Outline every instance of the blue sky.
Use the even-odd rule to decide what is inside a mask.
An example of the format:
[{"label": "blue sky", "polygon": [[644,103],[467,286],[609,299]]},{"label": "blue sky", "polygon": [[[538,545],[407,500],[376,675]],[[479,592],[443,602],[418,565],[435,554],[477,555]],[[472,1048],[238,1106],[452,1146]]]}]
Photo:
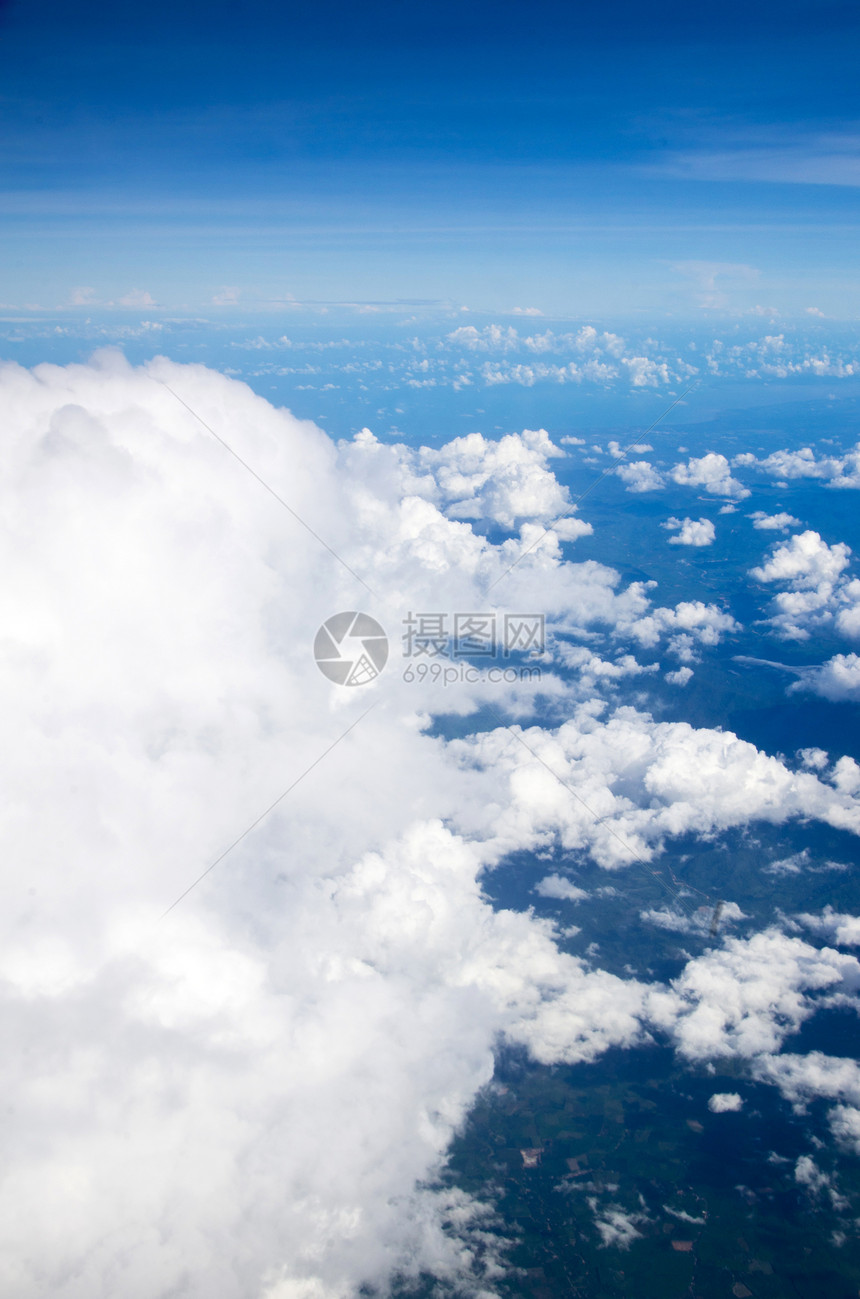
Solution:
[{"label": "blue sky", "polygon": [[493,311],[532,306],[557,314],[702,315],[773,306],[789,316],[813,307],[839,319],[856,317],[860,297],[856,261],[860,131],[855,68],[860,11],[848,4],[608,5],[597,11],[578,3],[304,4],[151,4],[143,11],[106,3],[12,2],[0,7],[3,133],[0,208],[7,257],[0,297],[8,308],[109,304],[201,310],[216,305],[272,310],[289,298],[313,302],[431,301]]}]

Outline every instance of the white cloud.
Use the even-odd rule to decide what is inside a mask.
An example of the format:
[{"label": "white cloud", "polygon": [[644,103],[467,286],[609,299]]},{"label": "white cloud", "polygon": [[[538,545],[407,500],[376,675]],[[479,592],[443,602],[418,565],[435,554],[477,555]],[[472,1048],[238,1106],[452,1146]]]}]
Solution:
[{"label": "white cloud", "polygon": [[[357,435],[351,447],[362,453],[360,461],[348,447],[356,473],[387,479],[388,487],[395,486],[402,497],[414,496],[443,510],[452,519],[487,519],[509,529],[522,519],[545,519],[568,512],[569,497],[547,465],[550,459],[564,455],[543,429],[506,435],[494,442],[477,432],[455,439],[439,448],[421,447],[417,449],[400,444],[382,446],[367,428]],[[591,532],[591,525],[569,517],[560,521],[558,535],[569,541]]]},{"label": "white cloud", "polygon": [[811,1156],[802,1155],[797,1159],[795,1167],[795,1178],[796,1182],[816,1194],[829,1185],[830,1178],[818,1168]]},{"label": "white cloud", "polygon": [[665,480],[649,461],[641,460],[621,465],[615,471],[617,475],[626,485],[629,492],[640,493],[658,490],[665,485]]},{"label": "white cloud", "polygon": [[741,1097],[738,1093],[715,1093],[709,1098],[708,1105],[709,1110],[713,1113],[719,1113],[736,1112],[740,1111],[743,1105],[743,1101]]},{"label": "white cloud", "polygon": [[692,678],[693,674],[693,670],[688,666],[682,666],[676,670],[665,673],[665,680],[671,684],[681,686],[686,686]]},{"label": "white cloud", "polygon": [[828,904],[819,916],[808,913],[798,914],[797,919],[808,928],[821,935],[827,940],[841,946],[860,946],[860,917],[842,913],[836,913]]},{"label": "white cloud", "polygon": [[843,542],[828,546],[817,532],[808,530],[774,549],[766,564],[750,572],[760,582],[789,581],[803,587],[813,587],[825,581],[832,585],[848,564],[851,551]]},{"label": "white cloud", "polygon": [[670,986],[681,1004],[671,1006],[671,1030],[680,1054],[691,1061],[727,1056],[760,1060],[772,1058],[787,1035],[795,1033],[814,1012],[817,993],[847,989],[856,992],[860,983],[860,965],[855,958],[827,949],[821,950],[772,928],[747,939],[727,939],[722,950],[712,951],[688,963],[681,975]]},{"label": "white cloud", "polygon": [[723,635],[740,630],[740,626],[731,615],[713,605],[706,605],[700,601],[682,601],[674,609],[660,607],[629,623],[620,625],[646,647],[655,647],[662,635],[674,633],[669,646],[682,657],[693,657],[684,649],[685,645],[696,642],[702,645],[714,646],[719,644]]},{"label": "white cloud", "polygon": [[843,755],[834,765],[829,778],[842,792],[853,794],[860,788],[860,767],[854,759],[847,755]]},{"label": "white cloud", "polygon": [[695,1225],[704,1225],[707,1220],[705,1216],[698,1216],[692,1215],[684,1210],[678,1210],[668,1205],[663,1205],[663,1208],[666,1213],[680,1221]]},{"label": "white cloud", "polygon": [[474,326],[460,326],[446,336],[451,343],[467,347],[471,350],[487,351],[492,350],[509,350],[517,346],[519,342],[517,330],[510,326],[506,327],[493,324],[487,326],[480,330]]},{"label": "white cloud", "polygon": [[672,517],[660,526],[670,530],[679,530],[678,535],[669,539],[669,544],[702,547],[712,545],[715,539],[715,525],[709,520],[702,518],[697,521],[687,517],[682,520]]},{"label": "white cloud", "polygon": [[588,648],[578,645],[571,645],[564,641],[559,641],[556,646],[556,655],[566,667],[577,670],[579,682],[587,689],[592,689],[599,683],[609,687],[618,681],[634,676],[653,673],[657,670],[657,664],[642,665],[630,654],[623,655],[614,661],[605,660]]},{"label": "white cloud", "polygon": [[669,384],[672,380],[673,376],[669,366],[664,360],[659,362],[644,356],[622,357],[622,364],[626,367],[631,384],[634,388],[649,387],[655,388],[661,385]]},{"label": "white cloud", "polygon": [[[654,388],[685,380],[696,373],[696,368],[675,354],[673,349],[659,349],[656,340],[648,339],[638,348],[630,348],[622,337],[607,331],[599,332],[592,326],[583,326],[575,333],[556,334],[552,329],[523,336],[512,326],[491,324],[479,329],[475,325],[461,326],[447,334],[445,342],[448,349],[464,348],[473,353],[491,353],[512,359],[486,361],[482,368],[483,381],[489,385],[513,383],[528,387],[540,382],[565,383],[594,383],[602,386],[625,380],[632,389]],[[550,356],[559,357],[558,361],[531,359]],[[522,310],[511,314],[541,314]],[[518,352],[520,360],[512,358]]]},{"label": "white cloud", "polygon": [[826,456],[818,459],[811,447],[804,447],[797,450],[778,450],[762,460],[757,459],[752,453],[744,453],[736,457],[732,463],[753,467],[781,481],[809,478],[822,480],[830,488],[860,488],[860,442],[853,449],[840,456]]},{"label": "white cloud", "polygon": [[778,876],[798,875],[810,864],[810,854],[808,848],[787,857],[770,862],[763,869],[766,874]]},{"label": "white cloud", "polygon": [[[407,609],[483,608],[487,589],[543,530],[536,522],[496,546],[442,508],[465,500],[496,521],[560,508],[541,433],[495,444],[457,439],[448,451],[423,457],[364,438],[335,446],[324,433],[205,368],[155,361],[137,370],[110,353],[85,366],[0,370],[7,433],[0,552],[4,571],[0,676],[3,715],[17,742],[0,756],[7,822],[0,997],[8,1035],[27,1047],[4,1060],[3,1093],[14,1115],[0,1192],[0,1289],[22,1299],[102,1299],[170,1293],[338,1298],[424,1268],[462,1288],[493,1292],[479,1245],[490,1211],[463,1194],[431,1189],[453,1135],[492,1072],[494,1042],[507,1037],[544,1062],[591,1060],[609,1047],[644,1041],[653,1024],[673,1033],[684,1056],[777,1043],[826,995],[850,988],[855,958],[766,933],[691,963],[670,989],[619,978],[559,950],[549,921],[489,905],[481,875],[510,852],[560,845],[616,870],[658,854],[666,837],[801,816],[860,834],[860,804],[846,767],[836,783],[791,769],[730,734],[655,720],[636,709],[571,704],[561,727],[499,728],[448,742],[422,729],[440,696],[410,690],[393,670],[355,697],[328,684],[310,656],[315,629],[335,611],[369,606],[393,639]],[[549,615],[610,634],[634,625],[644,643],[668,633],[712,642],[735,624],[718,609],[694,602],[651,612],[645,588],[619,590],[618,573],[597,563],[566,564],[552,535],[505,578],[511,610],[541,604]],[[378,594],[373,596],[230,456],[158,380],[166,381]],[[304,772],[303,780],[161,924],[158,915]],[[444,705],[468,713],[486,696],[463,686]],[[379,705],[313,767],[371,700]],[[607,1231],[626,1232],[614,1209],[600,1214]],[[516,737],[577,790],[579,802]]]},{"label": "white cloud", "polygon": [[[805,1188],[813,1198],[817,1198],[826,1191],[834,1209],[838,1211],[847,1209],[849,1201],[837,1191],[835,1175],[823,1171],[810,1155],[802,1155],[796,1161],[794,1173],[796,1183]],[[834,1233],[834,1243],[838,1243],[838,1237],[843,1233]]]},{"label": "white cloud", "polygon": [[[775,546],[764,564],[749,571],[757,582],[786,584],[787,589],[777,593],[773,602],[776,612],[769,622],[784,636],[795,639],[807,639],[812,628],[832,625],[845,635],[860,636],[860,580],[847,578],[844,573],[850,562],[851,548],[844,543],[827,544],[817,531],[807,530]],[[839,667],[822,677],[824,681],[839,674]],[[842,664],[842,676],[850,675],[850,668]]]},{"label": "white cloud", "polygon": [[526,387],[532,387],[539,381],[549,381],[561,384],[572,382],[579,384],[585,378],[599,382],[606,382],[615,377],[616,371],[611,367],[593,361],[583,368],[572,362],[565,365],[549,364],[543,362],[527,363],[485,363],[480,371],[486,385],[516,384]]},{"label": "white cloud", "polygon": [[759,530],[766,530],[779,531],[786,534],[791,527],[800,526],[800,521],[784,511],[770,516],[762,511],[756,511],[749,516],[753,521],[753,526]]},{"label": "white cloud", "polygon": [[[682,933],[703,935],[708,933],[716,914],[715,909],[710,906],[701,906],[691,915],[678,908],[667,907],[660,909],[651,909],[640,913],[643,920],[665,930]],[[747,918],[735,902],[723,902],[720,904],[719,917],[720,925]]]},{"label": "white cloud", "polygon": [[728,460],[721,454],[711,452],[700,458],[690,457],[686,465],[681,462],[673,468],[671,475],[674,482],[683,485],[703,487],[708,493],[740,499],[747,498],[751,494],[740,482],[732,477]]},{"label": "white cloud", "polygon": [[832,701],[845,701],[860,702],[860,656],[854,653],[836,655],[825,663],[817,667],[803,669],[801,679],[789,686],[789,693],[808,691]]},{"label": "white cloud", "polygon": [[789,1053],[763,1056],[755,1062],[753,1074],[758,1080],[774,1084],[798,1112],[803,1112],[813,1099],[839,1100],[860,1108],[860,1065],[853,1059],[842,1057],[831,1057],[819,1051],[811,1051],[804,1055]]},{"label": "white cloud", "polygon": [[[852,1155],[860,1154],[860,1066],[854,1059],[828,1056],[817,1050],[803,1055],[786,1053],[775,1056],[765,1056],[754,1063],[753,1072],[758,1081],[774,1084],[800,1115],[813,1100],[835,1100],[841,1102],[828,1110],[828,1122],[836,1144]],[[829,1181],[820,1179],[815,1166],[810,1159],[808,1164],[801,1164],[797,1180],[811,1189],[828,1189],[836,1209],[845,1207],[844,1201]]]},{"label": "white cloud", "polygon": [[860,1155],[860,1109],[853,1106],[840,1105],[829,1110],[828,1119],[831,1130],[838,1145],[844,1150],[854,1155]]},{"label": "white cloud", "polygon": [[[1,372],[10,453],[4,462],[4,636],[0,691],[17,743],[2,772],[14,825],[5,884],[2,1011],[30,1045],[4,1072],[6,1100],[16,1105],[21,1139],[7,1161],[0,1219],[0,1288],[27,1295],[149,1297],[190,1281],[194,1293],[246,1296],[289,1261],[279,1290],[351,1294],[364,1277],[382,1282],[393,1265],[458,1270],[466,1256],[438,1225],[451,1206],[415,1185],[432,1177],[454,1128],[492,1068],[492,1037],[542,1000],[529,962],[554,965],[555,944],[529,917],[502,919],[499,932],[477,883],[480,855],[432,821],[408,830],[422,801],[455,789],[438,743],[420,735],[408,698],[391,715],[379,708],[160,926],[157,915],[340,735],[366,704],[338,698],[309,654],[315,628],[331,613],[371,597],[234,461],[157,380],[162,377],[367,579],[392,585],[380,614],[436,605],[435,573],[472,609],[481,593],[468,571],[495,554],[497,576],[511,559],[421,499],[405,498],[370,448],[335,448],[325,435],[210,371],[158,361],[138,371],[110,354],[92,366]],[[480,947],[442,973],[464,924]],[[158,1234],[128,1228],[138,1221],[162,1223]],[[598,1001],[614,994],[602,975]]]},{"label": "white cloud", "polygon": [[[651,925],[656,925],[658,929],[664,929],[677,934],[707,934],[715,913],[714,907],[699,907],[690,915],[677,904],[672,907],[654,907],[647,911],[638,912],[640,919]],[[721,918],[728,920],[747,920],[737,903],[723,903],[721,910]]]},{"label": "white cloud", "polygon": [[577,902],[588,896],[586,891],[576,886],[572,882],[557,874],[544,877],[535,887],[535,892],[541,896],[547,898]]},{"label": "white cloud", "polygon": [[574,541],[582,536],[593,534],[593,525],[572,515],[552,521],[549,525],[555,535],[563,541]]},{"label": "white cloud", "polygon": [[457,439],[439,451],[428,448],[421,448],[416,467],[419,472],[432,471],[449,517],[461,518],[487,518],[510,528],[518,518],[544,518],[566,511],[569,497],[546,466],[549,458],[562,454],[553,444],[544,429],[504,436],[499,442],[486,441],[479,432]]},{"label": "white cloud", "polygon": [[[788,378],[794,376],[812,376],[850,379],[858,373],[857,347],[847,347],[836,355],[830,346],[823,346],[817,337],[815,342],[784,334],[771,334],[741,342],[720,338],[715,339],[703,357],[705,366],[712,375],[732,376],[748,380],[759,378]],[[759,463],[752,453],[744,453],[735,458],[734,463],[753,465]],[[790,453],[778,452],[780,456]]]},{"label": "white cloud", "polygon": [[642,1235],[639,1225],[647,1221],[647,1215],[640,1212],[629,1212],[615,1204],[599,1207],[595,1197],[589,1197],[588,1203],[595,1215],[595,1226],[599,1234],[602,1248],[612,1247],[627,1250],[633,1242]]},{"label": "white cloud", "polygon": [[[534,727],[513,731],[524,740],[519,744],[506,729],[453,742],[451,748],[465,766],[491,767],[506,784],[503,811],[473,804],[464,823],[469,833],[487,836],[501,854],[518,846],[543,847],[557,835],[564,851],[587,851],[608,870],[634,863],[634,851],[648,861],[665,836],[711,832],[758,819],[781,823],[793,816],[812,816],[856,833],[860,830],[860,802],[855,794],[837,789],[808,772],[794,772],[730,733],[690,727],[683,723],[660,723],[630,707],[619,707],[604,720],[600,716],[603,706],[591,701],[576,706],[570,720],[551,733]],[[561,782],[570,783],[579,795],[575,799]]]}]

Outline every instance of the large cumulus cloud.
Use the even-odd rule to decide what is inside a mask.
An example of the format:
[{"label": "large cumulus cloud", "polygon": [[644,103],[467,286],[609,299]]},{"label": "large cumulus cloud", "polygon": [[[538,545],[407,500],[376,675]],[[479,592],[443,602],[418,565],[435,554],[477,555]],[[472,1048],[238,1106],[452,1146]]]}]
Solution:
[{"label": "large cumulus cloud", "polygon": [[774,547],[763,565],[750,570],[750,575],[762,584],[777,583],[785,588],[777,592],[773,601],[776,611],[770,622],[782,636],[799,640],[808,639],[812,629],[834,627],[840,634],[856,637],[860,632],[860,580],[848,577],[845,571],[850,564],[851,549],[844,543],[829,544],[815,531],[807,530]]},{"label": "large cumulus cloud", "polygon": [[[581,1060],[666,1030],[689,1056],[705,1049],[694,1007],[737,983],[738,1015],[711,1036],[714,1051],[747,1040],[752,1019],[766,1045],[798,1024],[810,996],[854,985],[854,959],[787,938],[791,950],[736,946],[667,989],[621,979],[560,951],[550,922],[488,905],[480,879],[511,850],[562,843],[616,870],[658,854],[665,837],[766,818],[813,817],[858,832],[856,792],[795,772],[728,734],[655,721],[643,711],[580,704],[559,677],[548,685],[569,716],[556,729],[504,727],[448,743],[425,730],[437,697],[407,689],[394,673],[362,691],[336,690],[315,668],[310,649],[317,626],[334,611],[366,606],[391,627],[406,608],[485,608],[490,586],[507,571],[502,608],[541,608],[568,628],[631,629],[644,644],[680,629],[707,645],[734,624],[708,605],[653,611],[646,587],[622,588],[611,568],[564,562],[552,520],[564,507],[540,433],[497,446],[459,442],[422,460],[364,437],[343,446],[206,368],[158,361],[136,370],[111,353],[84,366],[0,372],[6,432],[1,543],[5,580],[0,688],[10,743],[2,756],[5,837],[0,996],[4,1037],[19,1047],[2,1064],[9,1127],[0,1193],[0,1289],[9,1294],[79,1299],[171,1293],[209,1299],[332,1299],[423,1267],[473,1293],[491,1293],[498,1266],[488,1206],[431,1187],[453,1133],[491,1072],[499,1035],[526,1045],[540,1061]],[[780,972],[787,1025],[777,1031],[758,1012],[757,972],[767,960]],[[471,528],[467,513],[520,531],[495,545]],[[479,687],[460,687],[444,703],[466,713],[486,699]],[[168,906],[234,842],[234,850],[164,919]],[[241,467],[199,420],[232,447],[272,491]]]}]

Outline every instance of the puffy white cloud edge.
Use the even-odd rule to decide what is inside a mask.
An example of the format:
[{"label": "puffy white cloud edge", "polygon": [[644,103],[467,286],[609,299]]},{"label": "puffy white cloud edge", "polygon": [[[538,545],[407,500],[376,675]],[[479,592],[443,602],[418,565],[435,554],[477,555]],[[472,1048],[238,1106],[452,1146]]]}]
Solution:
[{"label": "puffy white cloud edge", "polygon": [[[820,1003],[857,993],[857,959],[773,929],[708,950],[666,986],[619,978],[560,950],[552,921],[489,905],[480,880],[510,851],[561,846],[617,871],[658,856],[667,837],[802,816],[860,833],[857,789],[789,768],[732,735],[572,699],[561,727],[500,727],[447,743],[425,733],[433,698],[382,680],[357,698],[328,684],[311,659],[313,633],[326,616],[370,599],[318,536],[366,580],[384,623],[408,606],[482,608],[488,584],[531,548],[511,575],[506,607],[531,607],[537,586],[547,611],[631,632],[644,645],[672,634],[679,657],[731,630],[730,616],[695,602],[653,611],[643,588],[619,593],[611,569],[566,563],[545,526],[567,503],[545,464],[552,451],[541,432],[497,444],[463,438],[426,457],[364,439],[342,445],[205,367],[157,361],[136,370],[111,353],[85,366],[0,370],[7,433],[0,540],[5,577],[0,672],[4,716],[17,741],[3,754],[6,836],[0,1002],[5,1037],[22,1048],[2,1062],[9,1125],[0,1195],[0,1289],[19,1298],[142,1299],[176,1290],[210,1299],[346,1299],[360,1284],[427,1269],[470,1293],[489,1295],[503,1262],[493,1243],[492,1210],[461,1193],[432,1189],[452,1137],[490,1075],[499,1038],[524,1045],[539,1062],[578,1061],[664,1033],[686,1061],[733,1054],[798,1096],[809,1083],[774,1054]],[[302,783],[162,922],[162,911],[299,777]],[[303,517],[304,528],[232,458],[163,384],[167,384]],[[494,545],[471,529],[466,515],[532,526]],[[860,1099],[850,1084],[828,1092],[844,1107]],[[835,1111],[834,1132],[844,1141],[854,1119]],[[603,1212],[607,1235],[636,1230]],[[456,705],[468,712],[482,696],[463,690]]]}]

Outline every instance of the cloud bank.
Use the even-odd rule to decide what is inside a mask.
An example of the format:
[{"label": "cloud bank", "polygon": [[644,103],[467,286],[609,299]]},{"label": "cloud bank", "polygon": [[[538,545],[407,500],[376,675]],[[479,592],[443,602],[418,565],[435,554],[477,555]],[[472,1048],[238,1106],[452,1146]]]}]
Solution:
[{"label": "cloud bank", "polygon": [[[547,465],[554,450],[540,431],[493,443],[471,437],[426,454],[382,446],[366,435],[342,445],[221,375],[160,359],[136,370],[111,352],[84,366],[0,370],[7,429],[1,543],[5,577],[0,690],[14,744],[3,754],[6,841],[0,1007],[6,1039],[21,1048],[3,1059],[3,1086],[10,1115],[0,1196],[0,1289],[23,1299],[147,1298],[171,1292],[209,1299],[338,1299],[423,1269],[469,1293],[491,1295],[503,1256],[493,1246],[492,1207],[434,1184],[453,1134],[491,1074],[497,1041],[520,1043],[540,1062],[579,1061],[665,1033],[685,1060],[733,1053],[799,1096],[808,1083],[773,1054],[828,997],[857,995],[856,957],[773,930],[729,940],[690,962],[670,986],[619,978],[560,949],[552,922],[488,903],[481,878],[511,852],[564,847],[618,873],[658,857],[668,837],[802,816],[860,834],[857,783],[794,770],[728,733],[655,720],[642,710],[582,698],[555,679],[566,719],[559,726],[501,725],[447,742],[426,730],[438,696],[407,689],[393,673],[354,693],[330,686],[311,658],[315,629],[335,611],[366,607],[392,630],[404,608],[485,608],[491,584],[514,564],[499,609],[541,606],[564,627],[601,628],[689,655],[732,631],[732,617],[699,601],[655,609],[645,586],[622,588],[611,568],[564,560],[552,522],[567,504]],[[463,685],[444,704],[467,714],[490,697]],[[563,876],[547,875],[543,894],[573,902]],[[487,520],[512,534],[492,543],[467,520]],[[162,914],[232,844],[233,849],[178,906]],[[505,704],[526,714],[535,702],[526,687]],[[606,1239],[636,1230],[605,1213]],[[589,656],[591,680],[614,677],[602,658]],[[829,1092],[845,1109],[857,1099],[847,1083]],[[846,1141],[854,1119],[840,1111],[833,1128]],[[256,482],[200,420],[266,482]],[[608,666],[635,675],[633,658]]]}]

